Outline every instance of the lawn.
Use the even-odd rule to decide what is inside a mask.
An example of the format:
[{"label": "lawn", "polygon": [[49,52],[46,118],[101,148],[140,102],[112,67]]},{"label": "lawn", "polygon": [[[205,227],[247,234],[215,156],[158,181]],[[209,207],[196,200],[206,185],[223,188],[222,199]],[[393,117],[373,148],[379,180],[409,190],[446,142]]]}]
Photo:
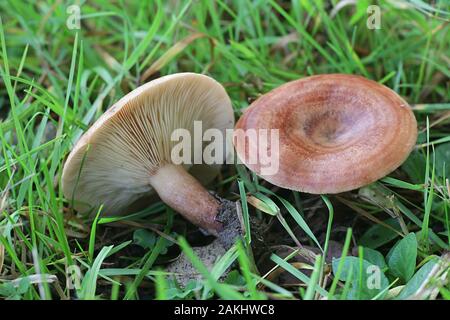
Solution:
[{"label": "lawn", "polygon": [[[449,2],[444,0],[426,2],[421,0],[297,1],[206,1],[201,0],[145,1],[28,1],[7,0],[0,3],[0,299],[301,299],[450,299],[450,79]],[[123,216],[110,216],[104,211],[88,216],[74,210],[62,193],[61,176],[66,158],[81,135],[118,99],[145,82],[178,72],[194,72],[208,75],[222,84],[230,96],[236,120],[257,97],[287,82],[316,74],[340,73],[360,75],[391,88],[409,103],[417,120],[419,134],[415,147],[403,165],[386,177],[367,186],[346,193],[315,195],[283,189],[268,183],[241,164],[223,166],[220,175],[207,187],[223,198],[239,202],[247,234],[225,252],[218,252],[216,261],[207,264],[199,249],[214,241],[155,197],[144,208]],[[174,276],[169,265],[186,260],[198,276],[182,281]]]}]

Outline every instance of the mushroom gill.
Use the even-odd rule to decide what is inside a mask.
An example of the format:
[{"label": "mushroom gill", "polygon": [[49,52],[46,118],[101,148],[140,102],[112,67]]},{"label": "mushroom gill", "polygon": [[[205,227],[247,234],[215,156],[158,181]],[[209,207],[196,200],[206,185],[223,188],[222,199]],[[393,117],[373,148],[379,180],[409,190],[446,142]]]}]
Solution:
[{"label": "mushroom gill", "polygon": [[[234,125],[233,112],[229,98],[223,87],[213,79],[199,74],[183,73],[163,77],[148,83],[134,90],[116,103],[82,136],[67,159],[62,176],[63,191],[67,199],[74,200],[75,209],[85,210],[103,205],[103,212],[110,214],[120,214],[135,200],[156,191],[164,201],[170,205],[175,202],[184,207],[184,211],[176,206],[175,209],[189,215],[189,205],[200,206],[203,194],[209,204],[207,210],[215,210],[211,206],[216,200],[191,176],[187,172],[191,164],[172,165],[171,151],[176,141],[171,141],[171,134],[178,129],[185,129],[193,134],[194,121],[201,121],[203,130],[214,128],[224,131]],[[192,142],[192,155],[196,152],[202,152],[203,145]],[[194,204],[190,198],[185,192],[196,192],[200,194]],[[194,217],[187,217],[195,223],[202,224],[200,220]],[[174,181],[178,181],[181,185],[175,190]],[[210,212],[212,220],[215,213]],[[202,225],[207,229],[213,222],[209,225]],[[182,190],[190,185],[189,190]],[[202,170],[196,170],[200,175]]]}]

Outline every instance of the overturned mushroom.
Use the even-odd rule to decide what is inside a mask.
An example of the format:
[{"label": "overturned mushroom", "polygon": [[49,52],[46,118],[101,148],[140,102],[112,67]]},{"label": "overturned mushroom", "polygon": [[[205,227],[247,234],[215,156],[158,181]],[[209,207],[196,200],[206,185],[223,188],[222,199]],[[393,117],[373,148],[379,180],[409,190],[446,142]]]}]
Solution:
[{"label": "overturned mushroom", "polygon": [[[124,213],[133,202],[154,192],[167,204],[195,224],[215,235],[223,228],[222,222],[216,218],[223,209],[223,202],[208,192],[196,178],[205,182],[217,173],[217,168],[207,168],[207,164],[174,164],[171,158],[171,151],[176,142],[171,141],[171,134],[178,129],[194,131],[194,121],[201,121],[203,130],[214,128],[219,129],[225,137],[225,130],[234,126],[233,111],[230,100],[224,88],[212,78],[203,75],[191,73],[181,73],[163,77],[140,86],[122,98],[103,114],[75,145],[64,166],[62,178],[62,188],[65,196],[78,211],[93,210],[103,204],[103,213],[110,215]],[[192,143],[193,151],[202,154],[203,144]],[[187,171],[193,167],[196,179]]]},{"label": "overturned mushroom", "polygon": [[[392,90],[375,82],[359,76],[340,74],[329,74],[309,77],[287,83],[258,98],[245,112],[236,125],[236,131],[252,129],[278,129],[279,139],[275,142],[268,142],[267,146],[244,139],[234,139],[235,147],[239,158],[247,167],[275,185],[294,190],[315,194],[344,192],[364,186],[385,176],[402,164],[412,150],[417,138],[417,125],[416,120],[408,104]],[[259,159],[268,153],[278,161],[278,171],[265,175],[261,161],[249,161],[253,152],[254,159]]]}]

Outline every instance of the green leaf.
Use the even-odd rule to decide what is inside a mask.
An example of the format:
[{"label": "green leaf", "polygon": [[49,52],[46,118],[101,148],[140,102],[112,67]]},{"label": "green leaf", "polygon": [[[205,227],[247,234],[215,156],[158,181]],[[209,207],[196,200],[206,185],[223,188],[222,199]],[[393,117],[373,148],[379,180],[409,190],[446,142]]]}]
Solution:
[{"label": "green leaf", "polygon": [[[347,298],[357,300],[365,300],[373,298],[378,295],[389,286],[389,282],[387,278],[378,266],[361,258],[349,256],[344,258],[344,265],[339,275],[339,280],[344,281],[349,278],[351,288]],[[336,276],[339,263],[342,258],[334,259],[332,263],[333,274]],[[379,296],[381,299],[385,294],[385,293]]]},{"label": "green leaf", "polygon": [[195,293],[196,292],[200,291],[203,286],[202,281],[199,281],[192,279],[188,282],[184,288],[181,288],[177,286],[174,279],[171,279],[167,281],[168,288],[166,290],[166,299],[170,300],[175,299],[190,299],[194,297]]},{"label": "green leaf", "polygon": [[[137,229],[133,234],[133,242],[138,245],[145,249],[149,250],[153,250],[157,243],[158,237],[154,232],[144,229]],[[161,240],[161,249],[160,254],[166,254],[169,247],[173,245],[173,243],[167,239],[163,238]],[[169,235],[172,237],[176,237],[176,233],[173,232]]]},{"label": "green leaf", "polygon": [[413,276],[416,264],[417,252],[417,241],[415,233],[410,233],[402,239],[392,248],[387,257],[389,269],[390,273],[396,277],[402,279],[405,283]]},{"label": "green leaf", "polygon": [[[369,228],[363,235],[359,240],[359,244],[365,247],[369,247],[370,248],[375,249],[389,242],[398,237],[398,234],[392,230],[385,227],[379,224],[376,224]],[[393,227],[398,230],[400,229],[397,219],[389,219],[384,221],[387,224]]]},{"label": "green leaf", "polygon": [[391,185],[395,187],[400,188],[418,191],[422,191],[424,187],[423,186],[422,184],[413,184],[403,181],[394,178],[388,177],[386,177],[381,180],[382,181]]},{"label": "green leaf", "polygon": [[25,294],[28,290],[30,286],[30,282],[28,278],[26,277],[22,279],[21,280],[17,289],[17,293],[23,295],[21,294]]},{"label": "green leaf", "polygon": [[232,270],[227,276],[224,281],[225,283],[236,286],[244,286],[246,282],[245,281],[244,277],[236,270]]},{"label": "green leaf", "polygon": [[[307,285],[309,285],[311,281],[310,278],[303,273],[288,262],[280,257],[274,254],[272,254],[270,258],[273,261],[279,266],[301,281]],[[324,297],[328,296],[328,292],[316,283],[315,287],[315,291]]]},{"label": "green leaf", "polygon": [[429,261],[425,264],[419,269],[405,286],[402,290],[397,298],[398,299],[402,300],[406,299],[417,291],[425,280],[430,272],[436,264],[438,259],[434,259]]},{"label": "green leaf", "polygon": [[149,231],[145,229],[139,229],[134,231],[133,236],[133,242],[138,245],[145,249],[151,249],[155,246],[156,242],[156,235],[152,232]]},{"label": "green leaf", "polygon": [[106,246],[101,249],[89,270],[86,272],[85,276],[82,281],[82,288],[79,294],[79,298],[87,300],[93,300],[95,297],[97,285],[97,280],[101,266],[104,260],[107,256],[109,252],[113,247],[113,245],[109,246]]},{"label": "green leaf", "polygon": [[384,272],[388,267],[383,256],[379,251],[369,248],[363,248],[363,259],[375,265],[379,266]]},{"label": "green leaf", "polygon": [[450,177],[450,143],[446,143],[440,145],[436,147],[434,152],[435,158],[435,166],[436,174],[441,177]]},{"label": "green leaf", "polygon": [[4,297],[8,297],[12,296],[16,294],[16,290],[14,286],[11,282],[7,282],[0,285],[0,296]]},{"label": "green leaf", "polygon": [[366,16],[367,7],[371,4],[370,3],[368,0],[360,0],[356,2],[356,8],[355,12],[351,18],[350,21],[350,25],[354,25],[355,24],[364,17]]},{"label": "green leaf", "polygon": [[251,236],[250,221],[247,198],[245,190],[245,184],[243,180],[239,180],[238,183],[240,195],[241,200],[243,221],[245,230],[245,239],[247,244],[251,244]]},{"label": "green leaf", "polygon": [[402,166],[402,168],[408,175],[412,181],[412,182],[417,183],[423,183],[423,178],[425,175],[425,166],[426,160],[423,154],[417,151],[413,151]]}]

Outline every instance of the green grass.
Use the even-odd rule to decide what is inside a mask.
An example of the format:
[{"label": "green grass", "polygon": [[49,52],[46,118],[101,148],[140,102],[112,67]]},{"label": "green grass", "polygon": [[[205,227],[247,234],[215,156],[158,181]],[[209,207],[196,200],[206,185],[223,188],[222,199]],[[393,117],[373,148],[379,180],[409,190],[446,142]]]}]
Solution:
[{"label": "green grass", "polygon": [[[401,1],[377,1],[381,9],[381,30],[371,30],[366,27],[368,1],[359,1],[357,6],[346,6],[331,16],[335,1],[173,1],[170,7],[162,1],[88,1],[81,6],[81,29],[72,31],[66,27],[68,1],[29,2],[9,0],[0,4],[0,299],[207,299],[212,298],[235,299],[333,299],[356,298],[376,299],[415,298],[450,299],[448,279],[450,234],[449,212],[450,206],[450,129],[449,10],[448,1],[438,0],[429,5],[422,1],[405,1],[409,6],[395,6]],[[161,203],[151,203],[147,209],[125,217],[78,218],[71,209],[71,200],[62,196],[60,180],[63,163],[75,141],[114,102],[141,83],[143,75],[151,78],[182,71],[205,73],[222,82],[231,98],[236,116],[258,96],[288,81],[315,74],[328,73],[360,74],[394,89],[412,105],[419,124],[418,145],[404,165],[388,177],[362,189],[336,196],[315,196],[276,188],[260,179],[241,166],[225,166],[221,175],[210,188],[231,200],[241,200],[247,237],[221,258],[210,273],[192,249],[197,235],[196,229]],[[163,268],[183,250],[204,278],[181,288]],[[266,223],[266,255],[252,256],[249,245],[257,240],[250,238],[250,215]],[[362,289],[367,276],[363,271],[365,265],[379,265],[386,286],[376,290]],[[79,287],[71,289],[66,282],[66,267],[74,265],[82,276]],[[229,267],[230,271],[224,281],[218,281]],[[45,281],[36,281],[36,274],[41,274]],[[327,253],[336,259],[325,259]],[[425,280],[429,285],[420,289]]]}]

